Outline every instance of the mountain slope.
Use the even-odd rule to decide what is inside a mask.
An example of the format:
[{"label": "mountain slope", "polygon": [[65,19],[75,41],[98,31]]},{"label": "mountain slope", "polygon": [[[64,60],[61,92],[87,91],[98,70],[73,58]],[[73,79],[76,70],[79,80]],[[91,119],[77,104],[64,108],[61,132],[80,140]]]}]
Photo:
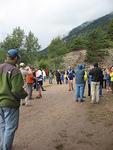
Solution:
[{"label": "mountain slope", "polygon": [[[111,13],[106,15],[91,22],[91,21],[86,22],[79,26],[73,29],[69,32],[68,36],[64,37],[64,40],[68,42],[70,40],[79,35],[83,35],[83,36],[85,35],[94,29],[98,27],[100,27],[104,30],[106,30],[107,27],[109,23],[113,18],[113,12]],[[48,50],[48,47],[43,50],[38,53],[40,54],[47,54]]]},{"label": "mountain slope", "polygon": [[69,32],[68,37],[67,35],[64,39],[67,41],[79,35],[85,35],[94,29],[98,27],[100,27],[105,31],[106,30],[109,23],[113,18],[113,12],[111,13],[106,15],[102,17],[91,22],[88,22],[84,23],[81,25],[73,29]]}]

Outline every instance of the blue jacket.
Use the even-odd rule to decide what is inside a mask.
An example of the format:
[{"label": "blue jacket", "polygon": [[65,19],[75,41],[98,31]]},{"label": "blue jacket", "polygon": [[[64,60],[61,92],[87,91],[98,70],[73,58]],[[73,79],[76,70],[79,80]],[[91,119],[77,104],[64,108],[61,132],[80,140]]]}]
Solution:
[{"label": "blue jacket", "polygon": [[84,75],[85,73],[83,69],[81,63],[80,65],[79,63],[78,68],[76,72],[76,84],[84,84]]},{"label": "blue jacket", "polygon": [[110,83],[111,79],[109,74],[107,74],[106,78],[106,82],[109,83]]},{"label": "blue jacket", "polygon": [[88,75],[88,84],[91,84],[92,79],[92,75],[89,75],[89,72]]},{"label": "blue jacket", "polygon": [[69,80],[73,80],[73,71],[71,70],[69,70],[68,75]]}]

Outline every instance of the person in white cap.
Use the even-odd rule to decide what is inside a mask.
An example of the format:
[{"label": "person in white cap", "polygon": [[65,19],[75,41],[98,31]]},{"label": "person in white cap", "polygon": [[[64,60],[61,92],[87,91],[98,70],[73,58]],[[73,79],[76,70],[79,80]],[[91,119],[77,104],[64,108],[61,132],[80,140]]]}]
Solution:
[{"label": "person in white cap", "polygon": [[[24,82],[24,90],[27,91],[27,87],[26,78],[27,72],[25,68],[25,64],[23,62],[21,63],[20,64],[20,69]],[[25,105],[25,99],[21,99],[21,105]]]}]

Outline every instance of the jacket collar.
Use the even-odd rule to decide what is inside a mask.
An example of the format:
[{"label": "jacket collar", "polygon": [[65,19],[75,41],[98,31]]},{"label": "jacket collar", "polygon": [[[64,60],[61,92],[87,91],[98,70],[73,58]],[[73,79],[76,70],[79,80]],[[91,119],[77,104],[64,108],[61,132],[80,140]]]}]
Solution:
[{"label": "jacket collar", "polygon": [[10,64],[16,66],[16,64],[11,60],[6,60],[5,63]]}]

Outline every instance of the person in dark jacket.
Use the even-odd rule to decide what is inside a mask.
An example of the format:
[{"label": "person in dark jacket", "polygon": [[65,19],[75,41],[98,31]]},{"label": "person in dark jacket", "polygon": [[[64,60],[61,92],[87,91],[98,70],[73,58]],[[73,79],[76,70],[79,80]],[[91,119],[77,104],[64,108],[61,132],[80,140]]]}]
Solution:
[{"label": "person in dark jacket", "polygon": [[75,99],[77,103],[78,101],[79,95],[80,97],[80,102],[83,102],[83,96],[84,82],[84,75],[85,73],[83,69],[81,64],[78,65],[78,70],[76,72],[76,76],[75,81],[76,79],[76,90],[75,94],[76,92]]},{"label": "person in dark jacket", "polygon": [[102,78],[102,72],[100,67],[98,67],[98,63],[95,63],[93,68],[91,68],[89,74],[92,75],[91,90],[91,97],[92,95],[91,103],[96,103],[94,102],[99,103],[99,90],[100,82]]},{"label": "person in dark jacket", "polygon": [[10,49],[7,54],[7,58],[6,62],[0,65],[0,119],[1,137],[1,144],[0,148],[3,150],[10,150],[12,149],[12,145],[16,129],[18,128],[19,116],[19,112],[20,100],[25,98],[27,95],[27,94],[24,90],[23,85],[24,87],[24,83],[22,75],[19,69],[19,68],[16,67],[16,64],[19,59],[19,55],[17,50],[13,49]]},{"label": "person in dark jacket", "polygon": [[59,70],[57,70],[56,75],[56,80],[58,85],[59,83],[62,84],[61,79],[61,74]]}]

